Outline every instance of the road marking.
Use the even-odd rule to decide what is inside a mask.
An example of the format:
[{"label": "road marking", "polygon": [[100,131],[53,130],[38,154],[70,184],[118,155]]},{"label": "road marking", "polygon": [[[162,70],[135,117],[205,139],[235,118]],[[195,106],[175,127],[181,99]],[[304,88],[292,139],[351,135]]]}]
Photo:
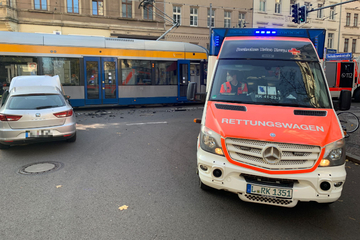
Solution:
[{"label": "road marking", "polygon": [[149,122],[145,123],[133,123],[125,124],[129,126],[132,125],[140,125],[155,124],[167,124],[167,122]]}]

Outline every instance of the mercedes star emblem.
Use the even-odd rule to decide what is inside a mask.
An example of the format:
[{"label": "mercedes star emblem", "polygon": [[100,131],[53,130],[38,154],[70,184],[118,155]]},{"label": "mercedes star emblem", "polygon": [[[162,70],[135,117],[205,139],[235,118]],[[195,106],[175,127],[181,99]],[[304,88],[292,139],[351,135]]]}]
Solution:
[{"label": "mercedes star emblem", "polygon": [[274,145],[268,145],[266,146],[265,146],[262,152],[262,156],[265,162],[266,162],[270,164],[275,164],[281,161],[282,153],[278,147]]}]

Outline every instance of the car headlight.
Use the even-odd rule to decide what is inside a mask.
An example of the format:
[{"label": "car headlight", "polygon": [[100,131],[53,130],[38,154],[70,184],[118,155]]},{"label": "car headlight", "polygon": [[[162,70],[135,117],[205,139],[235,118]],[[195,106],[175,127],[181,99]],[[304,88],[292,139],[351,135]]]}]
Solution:
[{"label": "car headlight", "polygon": [[219,134],[204,126],[203,125],[201,129],[200,140],[200,145],[202,149],[208,152],[220,155],[224,155],[223,151],[221,147],[221,137]]},{"label": "car headlight", "polygon": [[346,156],[345,151],[345,141],[346,140],[343,139],[336,141],[325,146],[325,150],[324,157],[321,161],[319,166],[323,167],[332,166],[338,166],[344,164]]}]

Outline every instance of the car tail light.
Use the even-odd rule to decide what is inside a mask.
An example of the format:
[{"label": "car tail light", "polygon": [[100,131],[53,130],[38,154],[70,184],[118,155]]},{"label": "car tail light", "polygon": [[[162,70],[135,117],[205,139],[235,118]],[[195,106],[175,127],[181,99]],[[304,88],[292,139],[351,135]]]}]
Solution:
[{"label": "car tail light", "polygon": [[17,121],[23,116],[16,115],[12,115],[0,114],[0,121]]},{"label": "car tail light", "polygon": [[68,117],[69,117],[73,115],[73,111],[72,109],[70,110],[57,113],[54,113],[55,116],[59,118]]}]

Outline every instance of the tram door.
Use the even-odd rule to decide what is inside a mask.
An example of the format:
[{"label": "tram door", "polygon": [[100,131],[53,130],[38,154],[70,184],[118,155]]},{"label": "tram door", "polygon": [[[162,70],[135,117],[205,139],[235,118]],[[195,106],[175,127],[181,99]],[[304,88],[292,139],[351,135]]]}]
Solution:
[{"label": "tram door", "polygon": [[115,58],[84,57],[85,81],[85,105],[108,104],[114,104],[118,102],[118,95],[117,91],[118,87],[117,74],[117,59]]},{"label": "tram door", "polygon": [[179,60],[178,63],[178,100],[180,101],[184,101],[188,99],[186,97],[187,93],[187,87],[190,80],[190,61],[188,60]]}]

